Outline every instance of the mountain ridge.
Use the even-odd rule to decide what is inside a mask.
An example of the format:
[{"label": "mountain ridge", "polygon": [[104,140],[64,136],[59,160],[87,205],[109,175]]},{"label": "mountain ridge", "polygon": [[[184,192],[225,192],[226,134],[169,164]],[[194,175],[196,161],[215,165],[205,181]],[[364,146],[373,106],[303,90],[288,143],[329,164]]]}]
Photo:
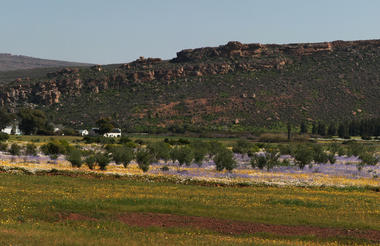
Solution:
[{"label": "mountain ridge", "polygon": [[380,40],[361,40],[359,41],[339,41],[316,43],[284,44],[245,44],[235,41],[216,47],[210,47],[179,51],[174,59],[168,60],[157,58],[140,58],[130,63],[101,66],[97,65],[89,68],[67,68],[47,74],[44,79],[30,79],[20,78],[12,83],[0,87],[0,105],[15,108],[25,105],[40,108],[47,112],[54,121],[67,123],[75,127],[93,124],[96,119],[103,116],[110,116],[122,126],[139,131],[148,128],[166,128],[176,126],[221,129],[247,129],[252,126],[269,126],[289,122],[311,121],[341,121],[358,118],[372,118],[380,115],[380,69]]},{"label": "mountain ridge", "polygon": [[15,55],[8,53],[0,53],[0,71],[9,71],[40,68],[54,67],[58,67],[81,66],[89,66],[94,64],[87,63],[73,62],[48,59],[37,58],[28,56],[20,55]]}]

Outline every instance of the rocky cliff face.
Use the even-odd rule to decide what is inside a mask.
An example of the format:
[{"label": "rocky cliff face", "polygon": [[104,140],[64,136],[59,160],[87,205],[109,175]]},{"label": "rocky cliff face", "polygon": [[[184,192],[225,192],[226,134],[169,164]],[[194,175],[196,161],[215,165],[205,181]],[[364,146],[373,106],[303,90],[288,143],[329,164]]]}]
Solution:
[{"label": "rocky cliff face", "polygon": [[[156,58],[146,58],[141,57],[136,61],[126,64],[101,66],[97,65],[90,68],[73,69],[67,68],[46,75],[46,79],[32,80],[21,78],[8,85],[0,86],[0,106],[14,107],[26,104],[32,104],[48,106],[61,103],[67,98],[79,97],[84,93],[91,93],[96,95],[108,90],[120,90],[124,88],[131,88],[137,85],[156,83],[164,85],[177,84],[187,80],[206,81],[211,76],[222,76],[230,74],[273,71],[279,74],[290,72],[286,68],[304,66],[305,62],[312,61],[316,66],[308,69],[317,70],[322,66],[326,66],[326,71],[321,71],[321,76],[329,69],[328,65],[323,65],[325,60],[335,60],[354,71],[360,69],[366,73],[365,64],[359,64],[363,57],[374,59],[380,54],[380,40],[371,40],[367,41],[352,41],[348,42],[340,41],[317,43],[289,44],[284,45],[270,44],[244,44],[237,42],[230,42],[226,45],[180,51],[174,59],[167,61]],[[328,73],[336,73],[336,76],[331,74],[332,79],[345,80],[347,75],[339,71],[328,71]],[[232,91],[239,86],[238,82],[231,87]],[[354,96],[358,96],[354,92],[344,89]],[[248,92],[243,94],[256,94]],[[288,72],[280,72],[284,70]]]}]

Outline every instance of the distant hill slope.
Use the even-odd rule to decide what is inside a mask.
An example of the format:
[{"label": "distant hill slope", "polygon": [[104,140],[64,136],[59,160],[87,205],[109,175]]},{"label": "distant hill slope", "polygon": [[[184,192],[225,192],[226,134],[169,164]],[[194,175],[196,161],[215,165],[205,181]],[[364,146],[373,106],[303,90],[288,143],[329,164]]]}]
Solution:
[{"label": "distant hill slope", "polygon": [[151,128],[184,126],[188,129],[201,128],[220,130],[230,129],[246,130],[256,126],[274,126],[283,125],[290,121],[296,123],[306,120],[310,122],[315,121],[335,122],[352,119],[380,117],[380,40],[363,41],[312,43],[278,45],[274,44],[242,44],[238,42],[231,42],[222,46],[179,51],[174,59],[165,61],[157,58],[142,58],[127,64],[73,68],[68,68],[48,73],[42,78],[21,78],[6,85],[0,86],[0,105],[12,108],[22,107],[26,105],[40,108],[48,113],[50,118],[57,122],[79,127],[90,126],[101,116],[111,116],[121,127],[141,131]]},{"label": "distant hill slope", "polygon": [[4,53],[0,53],[0,71],[8,71],[19,70],[39,68],[55,67],[59,67],[82,66],[88,66],[92,64],[90,64],[71,62],[52,60],[35,58],[26,56],[6,54]]}]

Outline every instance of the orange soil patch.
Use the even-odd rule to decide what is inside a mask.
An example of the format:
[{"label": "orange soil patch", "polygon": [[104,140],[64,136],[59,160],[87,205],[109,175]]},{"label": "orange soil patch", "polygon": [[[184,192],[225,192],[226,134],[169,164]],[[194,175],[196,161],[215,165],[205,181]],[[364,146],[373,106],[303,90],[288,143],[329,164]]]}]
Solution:
[{"label": "orange soil patch", "polygon": [[324,228],[308,226],[273,225],[257,223],[246,222],[226,220],[212,218],[191,216],[182,216],[170,214],[146,213],[128,213],[118,217],[119,220],[129,225],[135,226],[146,227],[154,226],[161,227],[190,227],[200,229],[205,229],[215,231],[226,234],[242,234],[267,233],[288,236],[295,236],[312,235],[323,238],[334,237],[346,237],[366,239],[373,241],[380,242],[380,231],[374,230],[354,230],[335,228]]}]

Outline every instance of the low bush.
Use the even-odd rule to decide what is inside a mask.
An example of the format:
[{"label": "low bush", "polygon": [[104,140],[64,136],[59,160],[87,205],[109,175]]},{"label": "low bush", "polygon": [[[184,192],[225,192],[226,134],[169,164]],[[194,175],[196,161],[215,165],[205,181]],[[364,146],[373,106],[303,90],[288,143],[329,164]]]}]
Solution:
[{"label": "low bush", "polygon": [[194,161],[199,167],[203,165],[202,164],[207,154],[208,150],[208,144],[205,142],[199,141],[195,141],[190,144],[190,147],[193,153]]},{"label": "low bush", "polygon": [[170,146],[168,143],[162,142],[152,142],[154,143],[149,143],[147,147],[151,154],[152,154],[155,161],[162,160],[166,161],[170,159]]},{"label": "low bush", "polygon": [[17,156],[21,154],[21,148],[18,144],[14,143],[13,143],[10,148],[9,151],[10,154],[16,156],[17,154]]},{"label": "low bush", "polygon": [[30,143],[26,145],[25,155],[26,153],[26,155],[35,156],[37,155],[37,148],[35,144],[31,143]]},{"label": "low bush", "polygon": [[236,161],[234,160],[234,156],[232,151],[229,150],[224,148],[225,149],[221,150],[217,153],[216,154],[213,159],[216,166],[216,168],[218,171],[222,171],[225,169],[230,172],[235,168],[236,168]]},{"label": "low bush", "polygon": [[178,146],[174,148],[173,148],[170,153],[170,156],[173,161],[173,162],[178,161],[179,165],[180,166],[182,166],[184,164],[188,166],[192,163],[194,156],[192,149],[188,146],[184,146],[182,147]]},{"label": "low bush", "polygon": [[0,151],[7,151],[8,147],[8,145],[9,144],[5,143],[0,142]]},{"label": "low bush", "polygon": [[9,135],[5,133],[1,132],[0,133],[0,142],[1,142],[5,141],[9,139]]},{"label": "low bush", "polygon": [[96,158],[94,154],[91,154],[87,156],[84,161],[86,165],[87,165],[90,170],[93,170],[95,167],[96,162]]},{"label": "low bush", "polygon": [[116,142],[117,141],[113,138],[110,138],[102,136],[86,136],[81,140],[83,141],[87,144],[95,143],[104,144],[115,144]]},{"label": "low bush", "polygon": [[276,166],[282,165],[281,164],[279,160],[279,152],[273,149],[271,150],[269,150],[263,154],[259,155],[255,155],[251,157],[251,165],[253,168],[258,167],[256,168],[262,169],[265,167],[269,170]]},{"label": "low bush", "polygon": [[134,154],[133,149],[123,146],[115,146],[117,147],[113,147],[111,150],[112,157],[116,164],[124,164],[122,165],[126,168],[129,164],[134,158]]},{"label": "low bush", "polygon": [[72,149],[66,157],[67,160],[71,163],[72,167],[81,167],[82,163],[82,154],[80,150],[75,148],[76,149]]},{"label": "low bush", "polygon": [[256,152],[260,149],[255,144],[251,143],[246,140],[238,140],[235,145],[233,145],[232,151],[235,153],[244,154],[251,153],[251,154]]},{"label": "low bush", "polygon": [[95,156],[96,162],[98,165],[100,169],[100,170],[104,171],[110,162],[110,156],[109,158],[108,154],[100,153],[96,153]]},{"label": "low bush", "polygon": [[54,141],[53,141],[51,142],[50,142],[41,146],[40,148],[42,152],[46,155],[52,156],[53,155],[57,155],[64,154],[66,153],[66,149],[65,146],[58,142]]},{"label": "low bush", "polygon": [[301,169],[303,169],[306,165],[311,164],[311,163],[313,160],[313,156],[314,154],[312,148],[309,146],[303,144],[299,144],[301,145],[298,145],[295,151],[294,157],[296,162]]},{"label": "low bush", "polygon": [[152,161],[153,161],[153,157],[151,153],[148,150],[144,149],[139,149],[136,154],[136,160],[140,169],[144,172],[147,172]]},{"label": "low bush", "polygon": [[322,145],[318,144],[314,144],[312,145],[313,151],[313,159],[315,163],[323,163],[323,164],[328,162],[329,158],[329,156],[325,153]]}]

